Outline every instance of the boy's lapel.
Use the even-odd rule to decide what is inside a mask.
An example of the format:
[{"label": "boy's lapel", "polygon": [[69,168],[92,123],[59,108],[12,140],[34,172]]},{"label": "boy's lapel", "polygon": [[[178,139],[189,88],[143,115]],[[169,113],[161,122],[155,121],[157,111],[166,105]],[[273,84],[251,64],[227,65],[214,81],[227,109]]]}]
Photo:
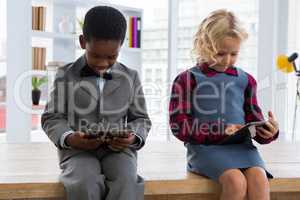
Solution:
[{"label": "boy's lapel", "polygon": [[[95,100],[98,101],[100,92],[99,91],[97,80],[97,78],[93,76],[81,76],[81,70],[86,66],[86,62],[85,55],[84,55],[77,59],[73,65],[74,65],[74,76],[75,82],[78,82],[79,84],[76,89],[81,90],[86,94],[90,96]],[[83,96],[82,98],[84,98]]]},{"label": "boy's lapel", "polygon": [[93,77],[81,77],[79,84],[79,89],[80,89],[85,92],[85,93],[93,98],[94,98],[94,100],[98,101],[99,97],[99,90],[97,82],[97,78]]},{"label": "boy's lapel", "polygon": [[103,95],[106,96],[111,94],[117,89],[121,86],[121,84],[122,76],[126,76],[125,72],[122,69],[122,68],[119,63],[115,63],[112,67],[111,69],[112,79],[110,80],[106,80],[104,86],[103,91]]},{"label": "boy's lapel", "polygon": [[120,87],[120,79],[116,77],[114,79],[114,76],[112,80],[106,80],[105,85],[104,83],[103,94],[105,96],[107,96],[114,92],[116,89]]}]

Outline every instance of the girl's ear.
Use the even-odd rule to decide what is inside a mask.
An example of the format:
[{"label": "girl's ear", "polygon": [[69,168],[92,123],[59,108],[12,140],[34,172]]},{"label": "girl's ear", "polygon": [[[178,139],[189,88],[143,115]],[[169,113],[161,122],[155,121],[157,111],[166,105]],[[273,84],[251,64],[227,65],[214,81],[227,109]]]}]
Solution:
[{"label": "girl's ear", "polygon": [[82,36],[84,35],[80,35],[79,38],[80,45],[82,49],[86,49],[86,41],[84,37]]}]

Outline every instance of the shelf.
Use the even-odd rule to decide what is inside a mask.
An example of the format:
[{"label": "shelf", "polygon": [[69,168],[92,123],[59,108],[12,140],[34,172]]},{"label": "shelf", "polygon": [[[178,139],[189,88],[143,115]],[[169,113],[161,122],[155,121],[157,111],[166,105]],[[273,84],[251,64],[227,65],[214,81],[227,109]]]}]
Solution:
[{"label": "shelf", "polygon": [[40,104],[38,105],[32,105],[32,107],[31,114],[34,115],[42,115],[44,112],[46,106],[46,102],[40,101]]},{"label": "shelf", "polygon": [[58,5],[60,4],[61,5],[65,5],[81,7],[89,7],[91,6],[103,4],[104,3],[100,3],[102,2],[98,0],[83,0],[85,1],[79,0],[52,0],[53,2],[54,3]]},{"label": "shelf", "polygon": [[29,75],[34,76],[41,77],[45,76],[48,77],[48,81],[51,81],[55,76],[57,72],[56,70],[31,70],[31,74]]},{"label": "shelf", "polygon": [[46,70],[31,70],[32,74],[32,75],[39,76],[47,76],[49,72]]},{"label": "shelf", "polygon": [[109,1],[97,0],[32,0],[32,2],[34,5],[38,5],[51,4],[53,3],[57,5],[66,5],[80,7],[89,7],[97,5],[105,5],[109,6],[117,7],[123,10],[129,10],[135,12],[141,12],[142,10],[142,8],[134,8],[122,5],[117,5],[113,3],[109,3]]},{"label": "shelf", "polygon": [[32,105],[32,110],[37,111],[44,110],[45,108],[45,102],[44,104],[34,105]]},{"label": "shelf", "polygon": [[123,47],[122,46],[121,51],[134,52],[141,53],[142,51],[142,49],[140,48],[135,48]]},{"label": "shelf", "polygon": [[47,4],[51,4],[53,3],[57,5],[76,6],[79,7],[85,7],[91,5],[95,5],[102,3],[98,0],[83,0],[85,1],[79,0],[32,0],[32,3],[37,5],[42,4],[40,5]]},{"label": "shelf", "polygon": [[104,2],[100,0],[83,0],[85,1],[79,0],[52,0],[55,4],[60,5],[58,4],[63,5],[81,7],[92,7],[98,5],[103,5],[115,7],[123,11],[128,12],[128,11],[131,12],[141,13],[142,11],[142,9],[138,8],[134,8],[121,5],[112,4],[108,2]]},{"label": "shelf", "polygon": [[56,39],[64,39],[75,40],[79,37],[75,34],[63,33],[55,33],[40,31],[32,30],[32,36],[35,37],[43,38]]},{"label": "shelf", "polygon": [[[120,51],[133,52],[142,53],[142,49],[140,48],[131,48],[123,46],[122,46]],[[76,50],[83,50],[78,43],[76,46]]]}]

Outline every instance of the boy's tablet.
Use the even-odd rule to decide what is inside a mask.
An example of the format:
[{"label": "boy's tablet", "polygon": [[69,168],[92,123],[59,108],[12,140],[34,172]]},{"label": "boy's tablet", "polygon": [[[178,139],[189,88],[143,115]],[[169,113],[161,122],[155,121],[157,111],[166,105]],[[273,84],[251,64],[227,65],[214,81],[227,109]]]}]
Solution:
[{"label": "boy's tablet", "polygon": [[100,131],[93,131],[90,129],[86,132],[88,138],[105,138],[120,137],[125,138],[129,137],[129,135],[132,131],[129,129],[116,130]]},{"label": "boy's tablet", "polygon": [[133,131],[129,129],[123,129],[121,130],[111,131],[110,134],[110,136],[115,137],[120,137],[125,138],[129,137],[129,134]]}]

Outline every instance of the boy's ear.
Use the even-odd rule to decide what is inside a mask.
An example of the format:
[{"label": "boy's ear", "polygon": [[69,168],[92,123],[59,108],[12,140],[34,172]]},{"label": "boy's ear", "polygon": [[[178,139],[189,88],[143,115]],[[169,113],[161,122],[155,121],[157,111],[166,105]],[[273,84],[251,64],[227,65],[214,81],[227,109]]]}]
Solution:
[{"label": "boy's ear", "polygon": [[80,35],[79,38],[80,45],[82,49],[86,49],[86,41],[84,37],[82,36],[84,35]]}]

